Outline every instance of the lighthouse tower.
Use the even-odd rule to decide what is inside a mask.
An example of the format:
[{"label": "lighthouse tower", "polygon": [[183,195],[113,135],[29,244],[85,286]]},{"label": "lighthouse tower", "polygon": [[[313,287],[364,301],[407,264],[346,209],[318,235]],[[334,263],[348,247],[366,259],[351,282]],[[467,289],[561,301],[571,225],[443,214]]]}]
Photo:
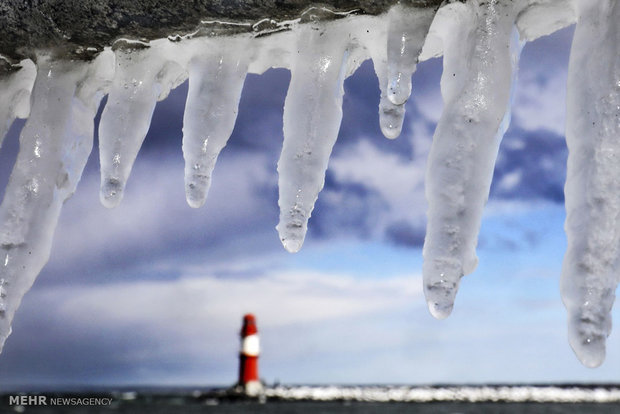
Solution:
[{"label": "lighthouse tower", "polygon": [[246,314],[243,318],[243,324],[241,332],[241,339],[240,360],[238,385],[244,389],[245,394],[252,396],[257,396],[262,392],[263,387],[259,379],[258,368],[258,359],[260,351],[258,332],[256,325],[256,320],[253,314]]}]

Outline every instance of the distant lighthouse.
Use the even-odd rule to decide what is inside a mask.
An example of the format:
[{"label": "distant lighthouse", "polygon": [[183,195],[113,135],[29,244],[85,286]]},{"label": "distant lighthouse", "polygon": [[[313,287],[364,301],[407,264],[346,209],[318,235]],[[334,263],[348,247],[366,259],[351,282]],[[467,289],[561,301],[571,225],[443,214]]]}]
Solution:
[{"label": "distant lighthouse", "polygon": [[238,385],[243,387],[245,394],[252,396],[257,396],[262,392],[263,387],[259,379],[258,368],[258,359],[260,351],[260,346],[258,333],[255,316],[252,314],[246,314],[243,318],[243,324],[241,332],[241,339],[240,360]]}]

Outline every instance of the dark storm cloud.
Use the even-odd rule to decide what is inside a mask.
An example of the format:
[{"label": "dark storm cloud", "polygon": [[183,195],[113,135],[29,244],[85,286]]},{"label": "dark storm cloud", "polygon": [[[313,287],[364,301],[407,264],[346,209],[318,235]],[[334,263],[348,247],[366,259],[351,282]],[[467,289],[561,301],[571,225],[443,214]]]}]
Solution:
[{"label": "dark storm cloud", "polygon": [[564,139],[551,132],[541,130],[532,132],[514,128],[509,131],[503,140],[496,165],[495,172],[491,188],[491,196],[503,199],[537,200],[545,200],[556,203],[564,203],[564,185],[566,174],[566,164],[568,152]]},{"label": "dark storm cloud", "polygon": [[415,227],[407,221],[401,220],[402,221],[395,222],[389,225],[386,230],[387,239],[397,245],[400,245],[414,247],[419,247],[424,244],[425,230],[420,228]]},{"label": "dark storm cloud", "polygon": [[319,197],[315,205],[315,209],[309,223],[309,231],[311,235],[320,238],[338,237],[344,235],[365,239],[370,238],[377,225],[378,218],[388,207],[387,202],[375,191],[359,183],[341,183],[335,180],[332,174],[328,171],[325,188]]},{"label": "dark storm cloud", "polygon": [[282,129],[282,120],[284,103],[290,79],[290,71],[283,69],[270,69],[261,75],[249,74],[246,78],[239,106],[236,125],[229,142],[230,150],[240,148],[249,151],[265,153],[274,166],[278,158],[282,147],[283,134]]},{"label": "dark storm cloud", "polygon": [[570,49],[574,33],[574,24],[548,36],[543,36],[525,45],[520,61],[520,66],[530,66],[543,68],[551,72],[560,68],[567,68],[569,60]]},{"label": "dark storm cloud", "polygon": [[[148,385],[159,380],[163,377],[183,374],[187,376],[201,376],[214,371],[224,372],[231,371],[230,378],[234,376],[230,367],[235,359],[207,358],[192,349],[179,344],[170,334],[175,331],[165,333],[165,327],[150,324],[133,322],[102,326],[97,323],[106,320],[105,316],[93,318],[90,323],[62,312],[57,305],[49,303],[47,309],[54,309],[54,313],[40,311],[47,303],[42,303],[32,306],[27,297],[23,307],[26,311],[19,314],[13,325],[14,334],[8,339],[2,353],[0,387],[4,390],[13,388],[23,392],[32,389],[50,390],[102,385],[118,386],[127,383]],[[225,346],[219,346],[210,338],[198,335],[204,342],[203,346],[210,346],[210,352],[223,353]],[[48,299],[43,295],[38,295],[38,299]]]},{"label": "dark storm cloud", "polygon": [[18,136],[25,122],[25,120],[17,119],[9,130],[6,136],[2,142],[2,145],[0,149],[0,196],[3,197],[5,189],[19,149],[19,141]]}]

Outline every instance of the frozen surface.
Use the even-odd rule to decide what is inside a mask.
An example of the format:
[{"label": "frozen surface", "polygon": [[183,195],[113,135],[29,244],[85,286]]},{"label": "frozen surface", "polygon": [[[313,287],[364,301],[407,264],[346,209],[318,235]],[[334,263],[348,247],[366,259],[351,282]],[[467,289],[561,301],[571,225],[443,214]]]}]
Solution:
[{"label": "frozen surface", "polygon": [[[588,366],[600,365],[604,357],[604,343],[611,326],[609,314],[618,280],[620,189],[619,148],[620,120],[620,7],[616,0],[471,0],[464,2],[446,2],[441,9],[396,7],[380,16],[333,12],[323,7],[310,7],[297,19],[282,21],[265,19],[255,22],[204,21],[196,33],[148,42],[120,39],[90,62],[55,60],[41,52],[35,62],[21,61],[21,69],[0,77],[0,133],[3,137],[15,117],[29,117],[20,137],[20,152],[0,209],[0,345],[7,338],[16,308],[48,258],[54,230],[62,204],[73,192],[92,146],[93,119],[102,96],[108,95],[100,124],[101,202],[109,208],[119,204],[134,162],[148,130],[156,102],[189,77],[189,89],[185,111],[183,147],[187,202],[194,208],[205,203],[217,158],[234,128],[240,94],[247,73],[261,73],[272,67],[289,68],[292,76],[284,106],[284,141],[279,162],[280,220],[277,229],[285,248],[293,253],[301,248],[314,204],[324,184],[329,158],[340,128],[344,81],[365,59],[372,59],[380,88],[379,114],[382,133],[390,139],[399,136],[405,115],[404,106],[412,90],[411,77],[419,61],[445,55],[441,85],[445,108],[437,127],[429,157],[426,186],[429,208],[423,267],[425,291],[431,312],[441,319],[451,312],[461,276],[473,271],[477,262],[475,251],[482,213],[488,194],[498,146],[509,121],[509,104],[521,43],[552,32],[579,20],[570,63],[567,138],[570,149],[569,170],[566,189],[568,249],[563,267],[562,294],[569,314],[570,340],[580,359]],[[244,26],[244,34],[235,37],[215,36],[235,26]]]},{"label": "frozen surface", "polygon": [[566,138],[569,151],[567,178],[565,190],[567,217],[565,226],[568,242],[562,273],[562,297],[568,312],[570,343],[579,358],[585,365],[593,367],[601,364],[605,356],[605,341],[611,330],[611,310],[615,297],[615,291],[620,278],[620,144],[620,14],[620,3],[614,0],[584,0],[578,2],[578,22],[572,46],[568,77]]},{"label": "frozen surface", "polygon": [[452,310],[461,277],[473,271],[477,264],[475,249],[484,205],[487,200],[500,141],[507,125],[504,119],[509,112],[510,92],[520,47],[513,36],[513,29],[516,16],[526,3],[525,1],[503,2],[472,1],[465,4],[455,4],[452,12],[458,14],[440,35],[444,45],[444,67],[441,82],[444,110],[436,128],[429,156],[426,180],[426,195],[429,204],[427,230],[423,253],[424,257],[423,273],[425,294],[431,313],[438,318],[446,318]]}]

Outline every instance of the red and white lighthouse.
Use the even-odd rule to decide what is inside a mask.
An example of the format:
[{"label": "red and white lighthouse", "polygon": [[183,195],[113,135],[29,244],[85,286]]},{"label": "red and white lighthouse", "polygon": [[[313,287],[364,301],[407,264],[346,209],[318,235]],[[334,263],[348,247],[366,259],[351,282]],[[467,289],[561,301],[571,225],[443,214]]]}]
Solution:
[{"label": "red and white lighthouse", "polygon": [[260,351],[260,345],[255,316],[252,314],[246,314],[243,318],[243,324],[241,332],[241,339],[240,360],[238,385],[244,388],[245,394],[253,396],[260,394],[263,388],[259,379],[258,368],[258,359]]}]

